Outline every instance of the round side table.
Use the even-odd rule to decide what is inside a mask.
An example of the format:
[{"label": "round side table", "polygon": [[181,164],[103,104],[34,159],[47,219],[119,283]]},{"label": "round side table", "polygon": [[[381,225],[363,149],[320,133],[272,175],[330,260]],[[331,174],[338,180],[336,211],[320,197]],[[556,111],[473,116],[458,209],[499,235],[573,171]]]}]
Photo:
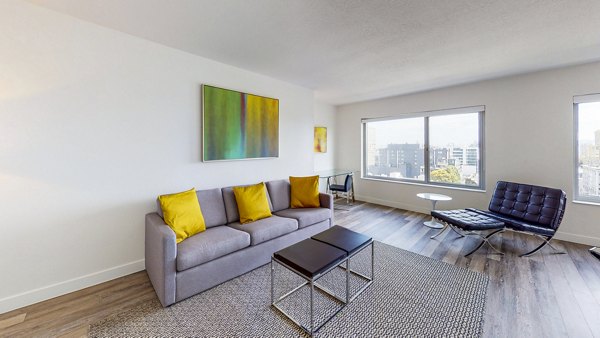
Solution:
[{"label": "round side table", "polygon": [[[430,193],[420,193],[416,196],[423,199],[430,200],[432,204],[432,210],[435,210],[436,206],[437,201],[449,201],[453,199],[449,196],[444,195],[440,194]],[[433,217],[432,217],[430,221],[428,221],[424,222],[424,225],[428,226],[428,227],[436,229],[440,229],[444,227],[443,224],[437,223]]]}]

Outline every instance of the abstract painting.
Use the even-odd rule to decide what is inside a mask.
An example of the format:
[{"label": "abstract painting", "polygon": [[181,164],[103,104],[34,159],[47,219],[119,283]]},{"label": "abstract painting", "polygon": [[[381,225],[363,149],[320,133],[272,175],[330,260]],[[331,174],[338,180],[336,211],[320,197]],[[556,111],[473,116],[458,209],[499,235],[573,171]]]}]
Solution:
[{"label": "abstract painting", "polygon": [[325,127],[315,127],[314,130],[314,152],[319,153],[326,153],[327,151],[327,128]]},{"label": "abstract painting", "polygon": [[237,160],[242,159],[270,158],[279,157],[279,103],[277,99],[269,98],[206,85],[202,85],[203,124],[203,161]]}]

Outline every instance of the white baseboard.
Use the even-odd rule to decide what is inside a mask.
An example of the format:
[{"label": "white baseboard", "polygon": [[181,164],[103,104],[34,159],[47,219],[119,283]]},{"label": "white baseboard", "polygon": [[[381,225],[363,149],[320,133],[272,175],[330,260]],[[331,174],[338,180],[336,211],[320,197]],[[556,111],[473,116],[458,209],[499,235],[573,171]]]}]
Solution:
[{"label": "white baseboard", "polygon": [[430,213],[430,209],[425,208],[421,206],[419,206],[403,203],[396,201],[392,201],[381,199],[376,198],[368,196],[356,195],[356,199],[362,201],[396,208],[410,211],[423,213],[428,214]]},{"label": "white baseboard", "polygon": [[[368,196],[357,195],[356,199],[367,202],[411,211],[418,212],[426,214],[430,214],[430,210],[422,207],[399,202],[380,199]],[[559,231],[554,238],[556,239],[587,245],[596,246],[600,246],[600,238],[569,233]]]},{"label": "white baseboard", "polygon": [[136,272],[140,271],[145,269],[145,260],[143,259],[104,270],[50,285],[0,299],[0,314],[39,302],[46,300],[95,285]]},{"label": "white baseboard", "polygon": [[558,231],[555,236],[554,238],[560,240],[577,243],[586,245],[595,246],[600,246],[600,238],[596,237],[586,236]]}]

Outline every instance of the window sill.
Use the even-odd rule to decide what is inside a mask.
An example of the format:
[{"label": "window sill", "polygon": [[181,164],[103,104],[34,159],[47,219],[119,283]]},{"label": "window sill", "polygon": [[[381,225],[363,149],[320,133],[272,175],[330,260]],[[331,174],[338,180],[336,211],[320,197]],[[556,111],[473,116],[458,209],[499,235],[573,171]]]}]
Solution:
[{"label": "window sill", "polygon": [[600,206],[600,202],[583,201],[579,200],[575,200],[571,201],[575,204],[590,205],[596,206]]},{"label": "window sill", "polygon": [[438,185],[425,183],[415,182],[400,181],[381,179],[369,177],[363,177],[359,177],[363,180],[377,181],[382,182],[398,184],[402,184],[420,186],[453,190],[467,191],[471,192],[484,193],[487,191],[485,189],[473,188],[454,187],[452,186]]}]

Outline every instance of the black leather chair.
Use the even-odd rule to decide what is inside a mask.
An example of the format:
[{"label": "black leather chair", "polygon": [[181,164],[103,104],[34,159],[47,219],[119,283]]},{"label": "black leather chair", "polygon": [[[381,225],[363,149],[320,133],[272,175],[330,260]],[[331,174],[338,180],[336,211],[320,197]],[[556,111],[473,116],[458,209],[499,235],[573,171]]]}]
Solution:
[{"label": "black leather chair", "polygon": [[[567,200],[565,191],[559,189],[502,181],[498,181],[487,211],[469,208],[461,210],[443,211],[432,211],[431,215],[454,229],[471,231],[478,230],[478,224],[465,223],[466,216],[477,214],[496,220],[503,223],[503,230],[509,230],[533,235],[542,239],[543,243],[531,251],[519,256],[528,256],[535,253],[547,245],[557,251],[550,243],[557,231],[564,215]],[[485,237],[485,243],[492,236],[503,231],[496,231]],[[482,241],[476,249],[483,245]]]},{"label": "black leather chair", "polygon": [[332,193],[336,193],[337,194],[338,192],[345,193],[347,202],[348,204],[351,195],[352,199],[353,204],[355,201],[353,185],[353,175],[350,174],[346,176],[344,185],[332,184],[329,185],[329,189]]}]

